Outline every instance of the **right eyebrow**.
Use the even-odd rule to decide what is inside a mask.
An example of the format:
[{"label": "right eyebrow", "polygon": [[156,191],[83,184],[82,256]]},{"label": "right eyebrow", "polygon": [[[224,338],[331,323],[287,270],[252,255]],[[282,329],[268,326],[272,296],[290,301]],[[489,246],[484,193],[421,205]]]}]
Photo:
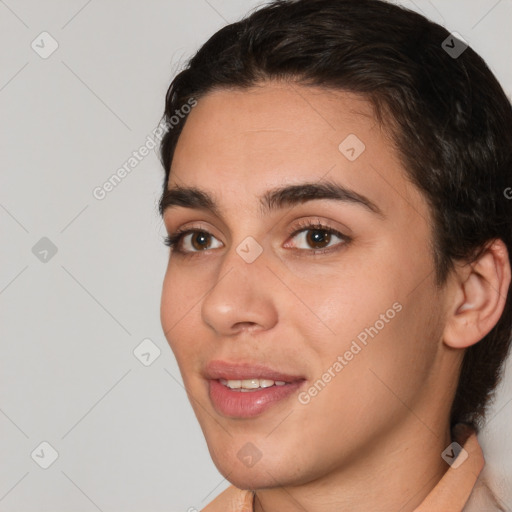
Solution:
[{"label": "right eyebrow", "polygon": [[208,210],[217,216],[221,216],[215,201],[208,193],[195,187],[181,187],[179,186],[171,189],[165,189],[159,203],[159,211],[162,216],[167,208],[170,208],[178,206],[193,209]]}]

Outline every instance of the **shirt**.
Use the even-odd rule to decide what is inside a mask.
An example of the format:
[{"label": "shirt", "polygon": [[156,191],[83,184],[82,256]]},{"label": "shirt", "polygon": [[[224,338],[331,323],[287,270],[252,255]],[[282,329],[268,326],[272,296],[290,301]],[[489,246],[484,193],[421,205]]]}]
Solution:
[{"label": "shirt", "polygon": [[[457,457],[436,485],[414,512],[506,512],[490,490],[482,476],[482,472],[485,462],[475,431],[464,424],[458,424],[453,431],[453,438],[466,450],[460,452]],[[201,512],[254,512],[254,492],[237,488],[231,485],[204,508]],[[458,464],[466,454],[468,458],[459,465]]]}]

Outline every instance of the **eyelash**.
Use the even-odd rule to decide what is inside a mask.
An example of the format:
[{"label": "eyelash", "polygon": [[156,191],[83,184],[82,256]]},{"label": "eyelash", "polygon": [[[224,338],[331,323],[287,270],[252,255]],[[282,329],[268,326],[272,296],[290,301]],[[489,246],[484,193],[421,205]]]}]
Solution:
[{"label": "eyelash", "polygon": [[[307,220],[299,222],[298,228],[288,234],[288,237],[294,237],[303,231],[315,231],[313,230],[324,231],[330,235],[334,235],[340,238],[343,242],[338,243],[333,246],[321,249],[297,249],[298,251],[307,252],[314,254],[323,254],[336,250],[353,240],[348,236],[318,221]],[[184,251],[179,249],[179,245],[185,236],[192,233],[204,233],[213,236],[207,230],[195,228],[189,229],[179,229],[164,238],[164,245],[170,247],[171,251],[187,257],[199,255],[202,251]]]}]

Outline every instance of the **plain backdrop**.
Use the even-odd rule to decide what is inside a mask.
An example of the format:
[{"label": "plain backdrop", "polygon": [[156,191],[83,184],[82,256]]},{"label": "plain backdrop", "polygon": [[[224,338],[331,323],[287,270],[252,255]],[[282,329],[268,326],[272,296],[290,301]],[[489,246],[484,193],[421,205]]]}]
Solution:
[{"label": "plain backdrop", "polygon": [[[212,464],[203,436],[185,394],[179,372],[160,325],[159,308],[161,285],[167,260],[167,249],[162,242],[164,230],[156,209],[164,174],[153,149],[101,200],[92,194],[145,143],[161,118],[165,93],[173,75],[207,38],[227,23],[234,21],[262,2],[234,0],[104,0],[0,0],[0,68],[1,150],[0,217],[2,240],[0,275],[0,433],[0,512],[79,511],[127,512],[187,511],[201,508],[229,485]],[[512,0],[417,0],[401,2],[462,35],[486,60],[508,92],[512,92]],[[493,489],[507,503],[512,503],[511,418],[512,376],[510,368],[481,436]]]}]

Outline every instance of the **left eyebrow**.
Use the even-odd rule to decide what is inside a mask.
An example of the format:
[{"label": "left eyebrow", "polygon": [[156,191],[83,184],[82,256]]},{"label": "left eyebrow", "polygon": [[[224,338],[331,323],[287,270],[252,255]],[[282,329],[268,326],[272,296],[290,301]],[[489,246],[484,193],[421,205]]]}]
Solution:
[{"label": "left eyebrow", "polygon": [[[281,209],[314,200],[328,199],[356,204],[363,207],[370,212],[380,217],[386,218],[381,209],[369,199],[353,190],[331,181],[309,183],[302,183],[280,187],[266,191],[259,199],[260,203],[260,210],[263,215]],[[194,209],[206,210],[220,217],[219,207],[215,199],[205,191],[195,187],[185,187],[179,186],[172,189],[165,189],[159,204],[159,209],[161,216],[166,209],[178,206]]]}]

